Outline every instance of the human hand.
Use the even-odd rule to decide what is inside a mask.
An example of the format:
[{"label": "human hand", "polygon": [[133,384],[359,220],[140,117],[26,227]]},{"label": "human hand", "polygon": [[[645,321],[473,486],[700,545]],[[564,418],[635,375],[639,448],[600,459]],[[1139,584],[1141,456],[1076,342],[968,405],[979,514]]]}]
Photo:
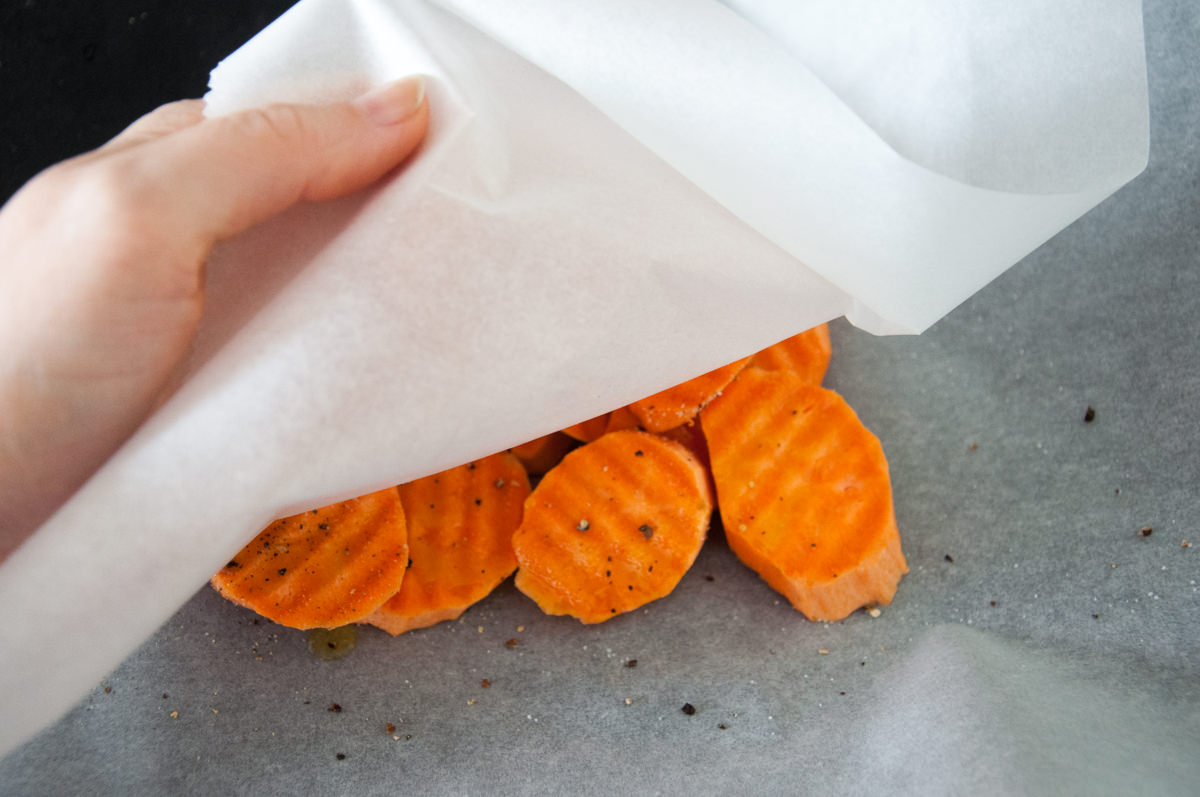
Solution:
[{"label": "human hand", "polygon": [[390,84],[349,102],[318,106],[278,105],[205,120],[202,101],[175,102],[149,113],[101,148],[47,169],[24,186],[0,211],[0,561],[21,543],[123,443],[150,413],[187,350],[201,316],[204,299],[204,263],[214,244],[264,221],[298,202],[331,199],[367,186],[408,156],[422,140],[429,118],[422,81],[418,78]]}]

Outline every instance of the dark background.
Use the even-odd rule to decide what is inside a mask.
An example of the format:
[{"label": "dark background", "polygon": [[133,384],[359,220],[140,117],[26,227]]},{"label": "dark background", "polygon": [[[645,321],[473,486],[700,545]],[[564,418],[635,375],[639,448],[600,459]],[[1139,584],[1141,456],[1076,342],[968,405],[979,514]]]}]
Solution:
[{"label": "dark background", "polygon": [[0,201],[5,200],[33,175],[50,164],[99,146],[145,112],[172,100],[203,96],[209,72],[223,58],[289,8],[294,0],[0,0]]}]

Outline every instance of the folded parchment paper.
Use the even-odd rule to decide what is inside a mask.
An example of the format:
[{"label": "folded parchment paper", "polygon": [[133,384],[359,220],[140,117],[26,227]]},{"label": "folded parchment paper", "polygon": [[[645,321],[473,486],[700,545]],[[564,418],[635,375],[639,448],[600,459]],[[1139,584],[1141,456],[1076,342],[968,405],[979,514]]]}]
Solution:
[{"label": "folded parchment paper", "polygon": [[875,332],[918,332],[1138,173],[1145,164],[1147,119],[1139,2],[990,4],[858,3],[681,2],[520,3],[306,0],[220,65],[212,76],[209,113],[221,114],[268,101],[317,101],[354,95],[370,85],[414,72],[429,74],[434,123],[421,155],[380,186],[338,203],[301,207],[221,248],[212,258],[207,316],[180,391],[70,502],[0,568],[0,623],[24,644],[0,654],[0,753],[54,719],[161,623],[270,518],[442,469],[600,413],[842,314]]}]

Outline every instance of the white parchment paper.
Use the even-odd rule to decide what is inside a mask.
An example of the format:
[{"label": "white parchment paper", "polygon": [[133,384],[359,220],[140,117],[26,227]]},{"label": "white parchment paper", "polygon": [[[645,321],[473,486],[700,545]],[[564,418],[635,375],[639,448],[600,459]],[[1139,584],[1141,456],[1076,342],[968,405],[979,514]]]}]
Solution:
[{"label": "white parchment paper", "polygon": [[319,101],[353,96],[369,86],[411,73],[427,74],[434,121],[422,153],[388,180],[356,197],[295,210],[221,248],[211,262],[208,309],[183,386],[118,454],[0,569],[0,621],[24,642],[19,654],[0,653],[0,754],[54,719],[163,621],[270,518],[417,477],[591,417],[842,314],[876,333],[919,332],[1141,171],[1147,158],[1146,92],[1139,2],[1011,3],[998,12],[989,3],[847,3],[693,2],[519,3],[305,0],[213,71],[208,113],[222,114],[269,101]]}]

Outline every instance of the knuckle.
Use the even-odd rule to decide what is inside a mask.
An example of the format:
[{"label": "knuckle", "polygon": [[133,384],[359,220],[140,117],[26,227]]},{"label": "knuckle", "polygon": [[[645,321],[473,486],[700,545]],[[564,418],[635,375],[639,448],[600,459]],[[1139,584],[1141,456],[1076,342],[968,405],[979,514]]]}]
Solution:
[{"label": "knuckle", "polygon": [[295,106],[284,104],[274,104],[260,108],[248,110],[229,118],[231,123],[240,126],[238,133],[252,139],[264,139],[273,144],[294,146],[309,144],[307,128],[301,110]]},{"label": "knuckle", "polygon": [[77,182],[77,177],[80,167],[72,161],[65,161],[53,165],[43,170],[28,181],[13,198],[12,207],[29,206],[44,208],[53,208],[72,192],[73,185]]},{"label": "knuckle", "polygon": [[148,202],[136,169],[122,159],[105,159],[91,164],[81,172],[71,189],[70,204],[80,211],[99,216],[107,226],[119,228],[123,231],[132,226],[136,226],[136,220]]},{"label": "knuckle", "polygon": [[46,194],[40,199],[43,206],[77,236],[82,236],[98,245],[114,245],[127,246],[145,235],[152,225],[148,222],[156,207],[162,203],[153,196],[153,188],[135,162],[121,158],[103,158],[73,166],[47,176]]},{"label": "knuckle", "polygon": [[94,238],[109,240],[141,233],[148,227],[147,220],[161,204],[161,197],[155,197],[157,189],[138,160],[119,156],[99,157],[82,156],[53,165],[36,176],[14,197],[13,210],[20,213],[26,224],[37,227],[51,227]]}]

